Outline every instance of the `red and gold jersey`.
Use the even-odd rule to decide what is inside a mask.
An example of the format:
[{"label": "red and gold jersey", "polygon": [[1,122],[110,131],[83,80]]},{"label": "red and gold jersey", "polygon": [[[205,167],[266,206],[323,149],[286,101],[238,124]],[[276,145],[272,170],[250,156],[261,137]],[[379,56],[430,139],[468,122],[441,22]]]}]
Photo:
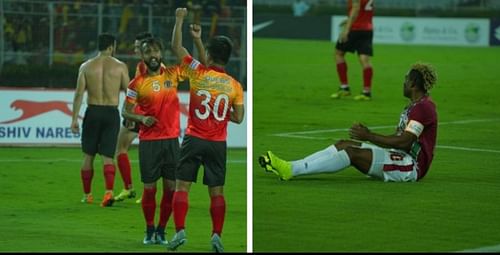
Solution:
[{"label": "red and gold jersey", "polygon": [[[360,4],[360,9],[357,17],[353,23],[351,27],[351,30],[362,30],[367,31],[365,30],[371,31],[373,30],[372,17],[373,19],[374,0],[359,0]],[[348,15],[350,14],[352,7],[352,0],[348,0]]]},{"label": "red and gold jersey", "polygon": [[186,75],[190,80],[190,95],[188,125],[187,124],[186,134],[210,141],[225,141],[227,136],[227,126],[230,119],[230,113],[233,105],[244,105],[242,85],[230,76],[222,69],[214,67],[206,67],[190,56],[186,56],[183,60],[182,67],[185,71]]},{"label": "red and gold jersey", "polygon": [[151,76],[146,73],[134,78],[128,85],[126,100],[130,103],[135,104],[139,107],[143,115],[152,116],[158,120],[153,126],[149,127],[141,124],[139,134],[139,140],[153,140],[175,138],[179,136],[180,132],[180,125],[179,100],[177,94],[178,81],[182,80],[182,73],[179,65],[166,68],[160,68],[160,75]]}]

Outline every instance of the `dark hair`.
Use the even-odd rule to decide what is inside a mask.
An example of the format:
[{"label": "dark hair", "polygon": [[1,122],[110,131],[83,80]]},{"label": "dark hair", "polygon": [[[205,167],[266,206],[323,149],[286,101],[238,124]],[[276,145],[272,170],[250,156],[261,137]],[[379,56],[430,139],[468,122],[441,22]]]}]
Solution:
[{"label": "dark hair", "polygon": [[141,41],[148,38],[152,38],[153,37],[152,33],[148,32],[142,32],[137,34],[135,39],[139,41]]},{"label": "dark hair", "polygon": [[150,47],[154,45],[155,46],[156,46],[161,50],[159,51],[163,51],[163,44],[161,40],[157,38],[152,37],[142,40],[141,43],[140,48],[141,52],[144,52],[145,48],[148,46]]},{"label": "dark hair", "polygon": [[231,39],[225,36],[215,36],[208,41],[207,48],[208,52],[214,62],[218,64],[226,65],[228,62],[231,55],[233,45]]},{"label": "dark hair", "polygon": [[116,38],[112,35],[108,33],[103,33],[98,36],[98,49],[99,51],[103,51],[107,49],[108,47],[113,46],[116,41]]},{"label": "dark hair", "polygon": [[433,66],[427,63],[424,63],[418,62],[414,64],[413,64],[409,73],[409,79],[415,82],[415,83],[420,89],[424,91],[428,91],[432,89],[435,84],[437,80],[437,75]]}]

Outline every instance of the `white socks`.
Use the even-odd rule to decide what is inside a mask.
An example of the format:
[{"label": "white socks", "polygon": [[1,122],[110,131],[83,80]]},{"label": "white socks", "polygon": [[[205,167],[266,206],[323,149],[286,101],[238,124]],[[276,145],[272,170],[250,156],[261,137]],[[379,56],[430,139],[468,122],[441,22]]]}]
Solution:
[{"label": "white socks", "polygon": [[334,145],[332,145],[327,148],[323,150],[310,155],[303,159],[302,160],[292,161],[292,172],[293,176],[303,175],[310,174],[315,174],[327,172],[336,172],[341,170],[349,166],[351,162],[349,157],[344,150],[338,152]]}]

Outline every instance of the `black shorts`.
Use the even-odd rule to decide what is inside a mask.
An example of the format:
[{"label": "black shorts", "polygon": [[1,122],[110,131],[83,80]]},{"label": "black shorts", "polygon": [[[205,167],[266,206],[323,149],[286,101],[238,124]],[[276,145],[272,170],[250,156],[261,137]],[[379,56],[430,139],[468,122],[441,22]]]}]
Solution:
[{"label": "black shorts", "polygon": [[114,157],[120,125],[120,117],[119,112],[116,106],[88,105],[84,117],[82,127],[82,135],[81,139],[82,145],[82,151],[85,153],[93,156],[98,153],[104,156],[112,158]]},{"label": "black shorts", "polygon": [[[130,131],[137,133],[138,133],[140,128],[140,124],[141,123],[129,120],[128,120],[124,118],[122,122],[122,126],[129,130]],[[127,126],[127,124],[131,125],[132,126]]]},{"label": "black shorts", "polygon": [[179,154],[180,150],[178,138],[174,138],[170,139],[154,140],[139,141],[139,159],[141,178],[142,183],[154,183],[161,177],[174,181],[175,181],[175,170],[179,161]]},{"label": "black shorts", "polygon": [[373,31],[350,31],[348,35],[348,40],[342,44],[337,41],[336,48],[337,49],[344,52],[355,52],[355,51],[359,54],[367,55],[369,56],[373,56]]},{"label": "black shorts", "polygon": [[204,184],[210,187],[223,186],[225,182],[226,164],[226,150],[227,146],[225,141],[220,142],[204,140],[196,137],[186,135],[183,140],[179,165],[176,171],[176,179],[191,182],[196,182],[198,172],[200,165],[204,165],[204,171],[203,184]]}]

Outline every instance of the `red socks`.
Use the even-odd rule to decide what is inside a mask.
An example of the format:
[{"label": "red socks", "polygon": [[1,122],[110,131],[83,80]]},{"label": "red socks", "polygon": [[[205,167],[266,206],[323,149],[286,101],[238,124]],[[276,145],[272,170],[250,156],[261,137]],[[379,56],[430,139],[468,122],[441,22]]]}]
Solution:
[{"label": "red socks", "polygon": [[156,206],[156,188],[148,189],[144,188],[141,205],[146,223],[147,226],[154,226],[154,221]]},{"label": "red socks", "polygon": [[[177,232],[185,228],[185,220],[187,213],[189,204],[188,203],[188,193],[183,191],[178,191],[174,193],[172,205],[173,205],[173,213],[176,229]],[[213,229],[212,232],[221,235],[224,222],[225,212],[226,207],[225,202],[224,196],[220,195],[220,196],[211,197],[210,213],[212,218],[212,225]]]},{"label": "red socks", "polygon": [[93,176],[93,169],[87,170],[81,169],[81,177],[83,185],[83,189],[85,194],[89,194],[91,191],[91,184]]},{"label": "red socks", "polygon": [[174,194],[174,191],[167,188],[163,190],[163,194],[160,206],[160,213],[159,226],[165,228],[165,227],[172,212],[172,202]]},{"label": "red socks", "polygon": [[336,68],[337,66],[337,71],[341,85],[344,85],[348,84],[347,73],[347,66],[346,62],[341,62],[343,63],[337,63]]},{"label": "red socks", "polygon": [[131,178],[131,168],[129,158],[128,159],[128,154],[124,153],[122,153],[117,156],[117,164],[123,180],[125,189],[128,189],[132,183]]},{"label": "red socks", "polygon": [[363,70],[363,74],[364,88],[364,92],[370,92],[371,90],[371,84],[373,73],[372,67],[368,67],[364,69]]},{"label": "red socks", "polygon": [[114,185],[115,171],[115,166],[112,164],[106,164],[108,165],[104,165],[104,174],[106,190],[113,190]]},{"label": "red socks", "polygon": [[184,191],[178,191],[174,193],[172,205],[173,205],[173,213],[176,230],[177,231],[184,229],[186,214],[187,216],[188,206],[188,193]]},{"label": "red socks", "polygon": [[212,233],[215,233],[221,236],[221,234],[224,222],[225,212],[226,207],[225,204],[224,196],[220,195],[220,196],[211,197],[210,213],[211,213],[212,220],[212,224],[213,228]]}]

